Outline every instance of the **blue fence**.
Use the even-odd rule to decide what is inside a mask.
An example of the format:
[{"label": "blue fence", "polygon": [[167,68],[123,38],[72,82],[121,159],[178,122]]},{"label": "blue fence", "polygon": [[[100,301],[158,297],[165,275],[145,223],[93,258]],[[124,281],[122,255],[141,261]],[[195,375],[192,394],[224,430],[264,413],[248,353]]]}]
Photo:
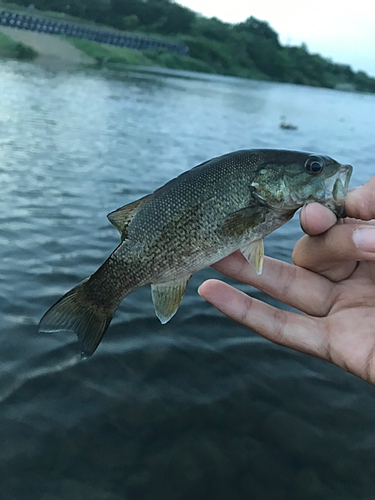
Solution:
[{"label": "blue fence", "polygon": [[187,55],[189,50],[186,46],[138,36],[127,35],[120,33],[104,31],[74,24],[50,20],[27,15],[1,11],[0,14],[0,26],[7,26],[19,29],[27,30],[50,34],[63,35],[86,39],[101,43],[134,49],[161,49],[182,55]]}]

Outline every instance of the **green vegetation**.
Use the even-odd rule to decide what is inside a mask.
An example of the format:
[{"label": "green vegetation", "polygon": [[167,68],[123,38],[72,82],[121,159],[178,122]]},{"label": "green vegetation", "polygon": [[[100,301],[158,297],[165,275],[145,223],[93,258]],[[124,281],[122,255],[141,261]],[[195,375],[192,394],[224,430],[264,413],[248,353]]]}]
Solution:
[{"label": "green vegetation", "polygon": [[63,37],[69,42],[77,48],[89,56],[97,60],[99,64],[104,64],[105,62],[114,63],[120,63],[136,65],[149,65],[150,63],[146,56],[141,53],[143,52],[101,44],[88,40],[79,38]]},{"label": "green vegetation", "polygon": [[32,60],[36,58],[38,54],[35,50],[19,42],[16,42],[12,40],[4,34],[0,32],[0,56],[3,57],[13,58],[21,60]]},{"label": "green vegetation", "polygon": [[2,33],[0,31],[0,54],[5,54],[14,50],[16,45],[16,42],[15,42],[8,37]]},{"label": "green vegetation", "polygon": [[209,73],[215,73],[215,72],[211,65],[199,59],[188,56],[184,56],[173,53],[163,50],[144,50],[143,52],[148,58],[151,63],[155,65],[172,69],[176,69],[193,71]]},{"label": "green vegetation", "polygon": [[163,67],[174,69],[180,69],[204,72],[208,73],[213,72],[212,67],[202,61],[189,57],[171,53],[164,50],[149,50],[137,51],[125,48],[121,48],[113,46],[101,44],[87,40],[78,38],[63,37],[69,42],[75,46],[75,47],[96,60],[99,66],[109,65],[113,67],[116,65],[132,65],[153,66],[157,65]]},{"label": "green vegetation", "polygon": [[[225,23],[215,18],[206,18],[170,0],[77,0],[70,2],[63,0],[34,0],[34,14],[61,20],[101,26],[105,25],[107,30],[114,29],[184,44],[189,47],[189,56],[185,57],[163,51],[134,51],[104,46],[76,39],[72,42],[76,47],[100,61],[116,62],[147,65],[152,64],[178,69],[187,69],[228,75],[334,88],[340,86],[367,92],[375,92],[375,80],[362,71],[354,72],[349,65],[335,63],[317,54],[311,54],[306,45],[296,46],[282,46],[279,41],[279,36],[266,21],[262,21],[250,16],[246,21],[236,24]],[[4,8],[20,8],[19,5],[28,6],[31,0],[20,0],[16,3],[10,4],[0,0],[0,5]]]},{"label": "green vegetation", "polygon": [[22,60],[28,60],[30,61],[35,59],[38,55],[38,53],[32,48],[24,44],[19,42],[20,43],[17,43],[15,48],[16,54],[16,58]]}]

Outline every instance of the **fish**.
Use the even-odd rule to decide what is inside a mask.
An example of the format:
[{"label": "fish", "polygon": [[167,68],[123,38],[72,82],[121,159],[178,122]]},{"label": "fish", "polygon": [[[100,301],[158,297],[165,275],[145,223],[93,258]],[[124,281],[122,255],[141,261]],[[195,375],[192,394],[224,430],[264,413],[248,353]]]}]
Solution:
[{"label": "fish", "polygon": [[191,277],[196,272],[217,262],[239,249],[258,274],[262,272],[264,249],[263,238],[291,219],[297,210],[307,203],[318,202],[328,207],[339,217],[345,216],[344,204],[353,166],[343,165],[326,155],[288,150],[262,149],[247,149],[228,153],[204,162],[173,179],[153,192],[110,213],[107,217],[120,233],[122,241],[97,271],[65,294],[42,317],[39,326],[41,332],[73,331],[78,335],[83,359],[91,356],[99,345],[119,305],[125,297],[143,285],[150,284],[155,313],[163,325],[176,313]]}]

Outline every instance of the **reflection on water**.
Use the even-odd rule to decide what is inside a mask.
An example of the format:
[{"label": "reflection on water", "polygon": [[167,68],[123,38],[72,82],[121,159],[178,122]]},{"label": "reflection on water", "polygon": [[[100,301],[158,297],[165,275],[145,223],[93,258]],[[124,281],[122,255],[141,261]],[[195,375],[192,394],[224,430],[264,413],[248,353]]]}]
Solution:
[{"label": "reflection on water", "polygon": [[[96,354],[84,362],[79,361],[77,340],[68,334],[38,335],[35,329],[40,317],[60,295],[94,271],[119,242],[117,232],[107,221],[105,214],[149,192],[181,172],[209,158],[233,150],[252,147],[273,147],[321,152],[354,166],[353,186],[362,183],[372,175],[374,96],[210,76],[197,78],[132,72],[120,75],[107,72],[51,72],[33,65],[2,61],[0,71],[2,87],[0,113],[0,295],[1,310],[0,391],[0,498],[38,500],[183,498],[187,499],[265,498],[269,499],[368,498],[373,494],[375,472],[373,458],[375,413],[373,388],[330,365],[271,344],[222,317],[195,293],[203,279],[217,275],[208,269],[194,275],[177,315],[165,327],[159,324],[153,312],[149,287],[138,290],[124,301]],[[292,221],[266,239],[266,254],[289,261],[293,244],[300,235],[298,220]],[[297,132],[278,129],[280,115],[299,126]],[[238,287],[272,303],[276,302],[236,282]]]}]

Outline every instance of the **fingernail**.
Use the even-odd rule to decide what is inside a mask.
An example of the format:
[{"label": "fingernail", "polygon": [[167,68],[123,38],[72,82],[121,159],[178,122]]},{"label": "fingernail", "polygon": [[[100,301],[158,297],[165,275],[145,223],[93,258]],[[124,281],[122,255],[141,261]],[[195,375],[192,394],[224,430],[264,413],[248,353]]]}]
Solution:
[{"label": "fingernail", "polygon": [[302,230],[306,233],[307,233],[305,219],[307,207],[307,205],[306,205],[302,207],[300,215],[300,225]]},{"label": "fingernail", "polygon": [[370,252],[375,252],[375,228],[366,228],[362,229],[358,229],[354,232],[353,236],[353,240],[356,247],[360,250]]}]

